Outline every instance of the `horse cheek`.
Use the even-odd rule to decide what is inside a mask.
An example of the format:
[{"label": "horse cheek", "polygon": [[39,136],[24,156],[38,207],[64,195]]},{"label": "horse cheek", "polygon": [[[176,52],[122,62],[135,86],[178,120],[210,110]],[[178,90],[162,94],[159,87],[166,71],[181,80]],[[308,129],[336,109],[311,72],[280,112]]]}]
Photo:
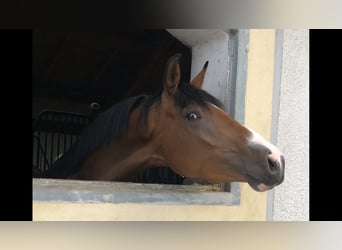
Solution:
[{"label": "horse cheek", "polygon": [[185,176],[186,175],[188,171],[184,171],[185,167],[187,163],[186,156],[186,152],[182,151],[184,150],[184,145],[182,140],[179,140],[179,136],[178,135],[173,133],[172,129],[170,129],[170,130],[164,133],[163,143],[162,148],[163,154],[167,165],[174,171],[178,174],[181,175]]}]

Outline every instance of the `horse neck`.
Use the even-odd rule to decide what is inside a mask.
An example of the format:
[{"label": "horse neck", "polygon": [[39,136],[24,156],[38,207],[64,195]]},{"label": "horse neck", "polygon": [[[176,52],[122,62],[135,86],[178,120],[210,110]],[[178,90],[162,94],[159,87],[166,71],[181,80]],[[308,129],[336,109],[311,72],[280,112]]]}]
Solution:
[{"label": "horse neck", "polygon": [[155,166],[164,166],[166,165],[163,158],[159,152],[158,153],[159,148],[154,139],[153,134],[153,129],[150,125],[150,120],[153,119],[154,112],[148,115],[148,126],[141,126],[138,122],[139,112],[136,108],[129,117],[128,130],[126,134],[106,145],[102,147],[89,157],[81,168],[81,170],[70,178],[106,180],[129,180],[138,172],[148,167]]},{"label": "horse neck", "polygon": [[155,133],[157,115],[157,104],[153,104],[150,109],[147,120],[147,125],[143,125],[139,122],[140,112],[139,108],[134,110],[131,114],[129,118],[128,129],[127,137],[122,140],[122,144],[126,145],[131,158],[134,163],[142,167],[156,166],[160,166],[165,164],[164,159],[160,151],[160,145],[158,145],[156,138],[157,137]]}]

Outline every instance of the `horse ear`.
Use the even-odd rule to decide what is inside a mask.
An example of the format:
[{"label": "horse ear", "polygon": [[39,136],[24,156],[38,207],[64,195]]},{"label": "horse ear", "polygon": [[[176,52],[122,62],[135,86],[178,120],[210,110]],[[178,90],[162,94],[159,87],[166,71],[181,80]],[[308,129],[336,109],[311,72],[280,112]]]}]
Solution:
[{"label": "horse ear", "polygon": [[169,59],[166,66],[166,70],[165,70],[163,83],[164,85],[164,91],[166,90],[169,96],[173,95],[175,92],[179,84],[181,77],[180,65],[179,62],[182,56],[180,53],[175,55],[170,58]]},{"label": "horse ear", "polygon": [[191,82],[190,84],[195,87],[199,89],[202,88],[203,83],[206,71],[206,70],[208,66],[209,61],[206,61],[206,62],[203,67],[201,71],[197,74]]}]

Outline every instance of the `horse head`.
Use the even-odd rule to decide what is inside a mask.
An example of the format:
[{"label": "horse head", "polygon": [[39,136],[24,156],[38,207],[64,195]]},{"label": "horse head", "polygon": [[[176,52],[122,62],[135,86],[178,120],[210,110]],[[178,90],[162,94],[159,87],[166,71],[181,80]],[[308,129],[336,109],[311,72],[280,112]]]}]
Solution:
[{"label": "horse head", "polygon": [[212,183],[231,182],[247,182],[255,191],[266,191],[283,182],[285,162],[283,153],[275,146],[251,129],[246,127],[235,120],[225,112],[222,104],[214,97],[202,89],[201,90],[208,65],[207,61],[197,76],[189,83],[181,81],[180,59],[182,55],[178,54],[168,59],[163,81],[163,89],[157,118],[153,120],[154,138],[165,161],[174,171],[183,176],[202,178]]}]

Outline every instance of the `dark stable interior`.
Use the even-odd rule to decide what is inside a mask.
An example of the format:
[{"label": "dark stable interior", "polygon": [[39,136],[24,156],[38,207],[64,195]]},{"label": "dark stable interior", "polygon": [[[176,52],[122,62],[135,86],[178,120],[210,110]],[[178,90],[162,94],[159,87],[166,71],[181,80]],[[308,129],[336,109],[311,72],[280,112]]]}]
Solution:
[{"label": "dark stable interior", "polygon": [[[181,68],[183,81],[190,81],[191,50],[171,35],[165,30],[125,30],[106,32],[55,32],[36,30],[33,33],[33,156],[33,176],[37,177],[51,165],[59,155],[63,153],[70,145],[76,141],[79,134],[91,119],[93,113],[100,112],[129,97],[142,94],[153,94],[161,88],[164,69],[168,58],[177,53],[183,53]],[[168,168],[153,168],[142,173],[136,178],[135,182],[148,183],[183,184],[183,178]],[[91,108],[92,103],[98,103]]]}]

